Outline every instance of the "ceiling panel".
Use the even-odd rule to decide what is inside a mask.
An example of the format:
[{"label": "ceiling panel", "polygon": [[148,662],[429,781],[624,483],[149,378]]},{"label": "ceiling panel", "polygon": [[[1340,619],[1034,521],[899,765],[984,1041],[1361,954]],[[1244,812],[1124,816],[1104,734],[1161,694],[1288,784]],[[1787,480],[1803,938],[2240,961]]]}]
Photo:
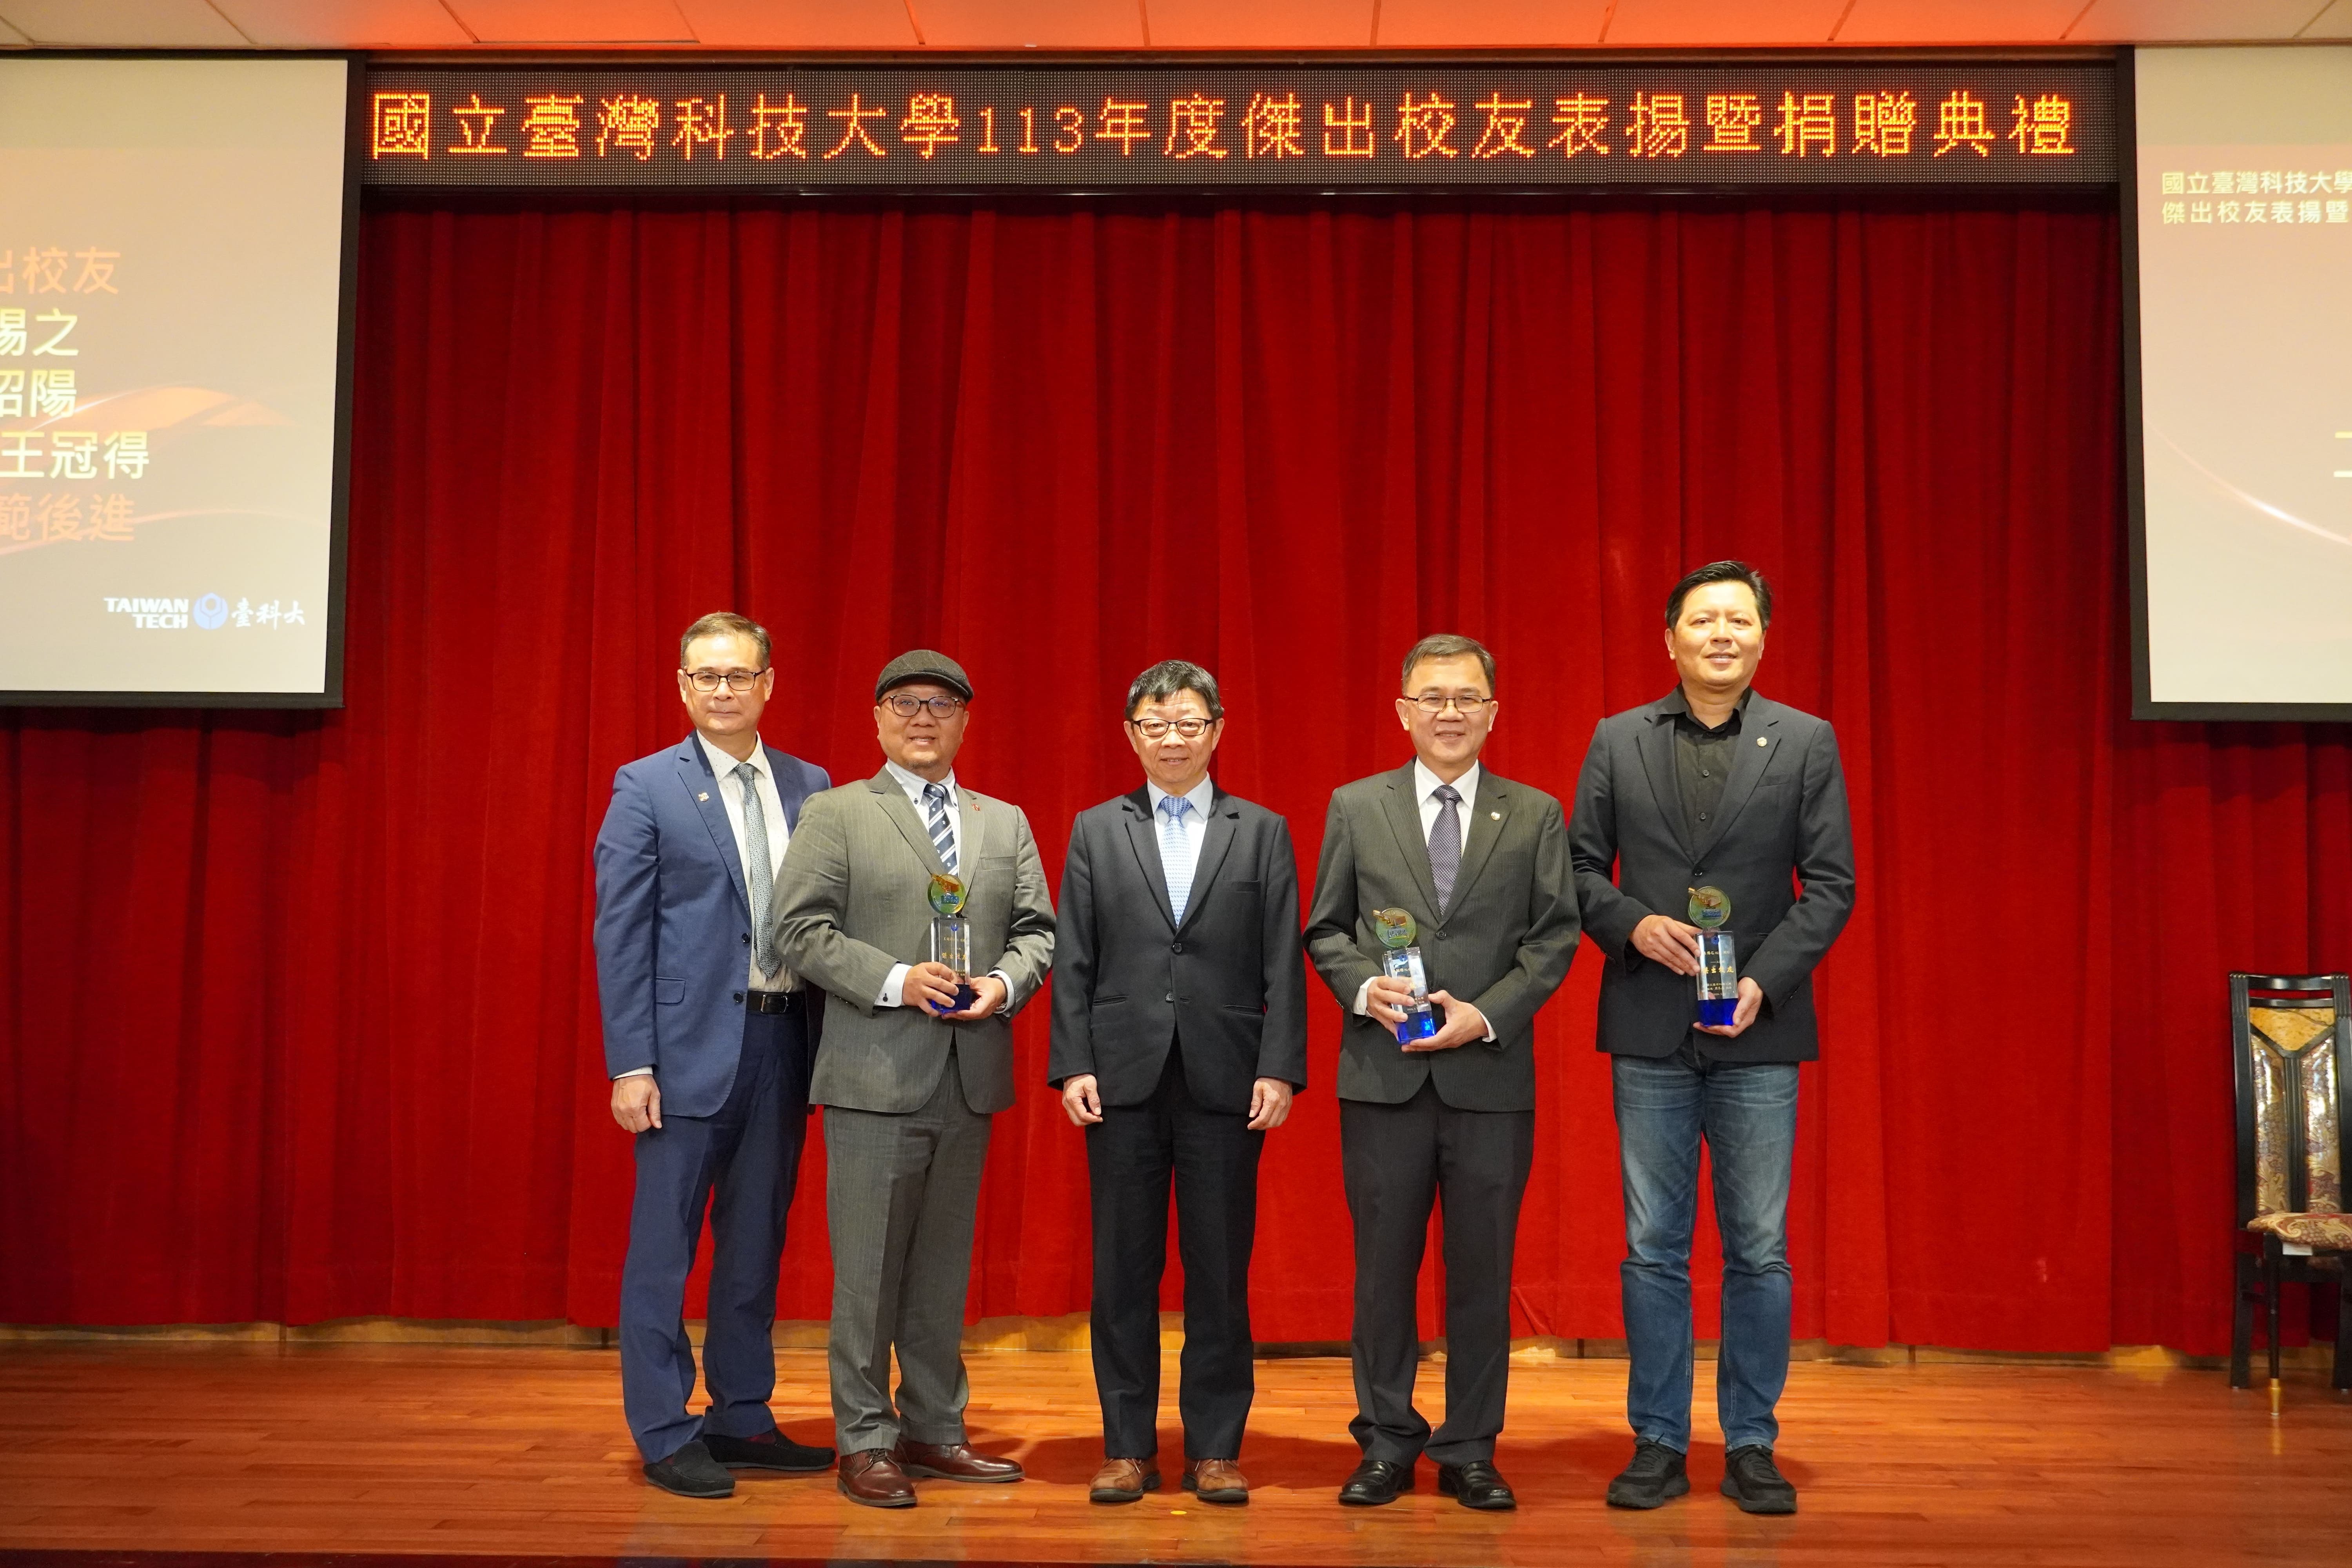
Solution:
[{"label": "ceiling panel", "polygon": [[2332,5],[2297,36],[2305,38],[2352,38],[2352,0],[2335,0]]},{"label": "ceiling panel", "polygon": [[1143,7],[1153,47],[1175,48],[1220,47],[1263,48],[1303,47],[1337,48],[1369,47],[1376,11],[1373,0],[1147,0]]},{"label": "ceiling panel", "polygon": [[95,47],[232,48],[246,47],[250,42],[204,0],[0,0],[0,16],[36,45]]},{"label": "ceiling panel", "polygon": [[1377,44],[1381,47],[1590,47],[1597,41],[1609,0],[1380,0]]},{"label": "ceiling panel", "polygon": [[2127,42],[2158,40],[2289,38],[2294,36],[2315,17],[2326,0],[2094,0],[2087,13],[2066,35],[2068,42]]},{"label": "ceiling panel", "polygon": [[1784,0],[1768,6],[1750,0],[1620,0],[1604,40],[1608,45],[1825,45],[1849,0]]},{"label": "ceiling panel", "polygon": [[2056,42],[2082,12],[2086,0],[1856,0],[1834,37],[1839,44],[2008,44]]},{"label": "ceiling panel", "polygon": [[449,10],[484,44],[692,43],[696,41],[673,0],[448,0]]},{"label": "ceiling panel", "polygon": [[1138,48],[1145,44],[1140,0],[908,0],[916,26],[927,44],[933,47],[982,48]]},{"label": "ceiling panel", "polygon": [[675,0],[694,37],[706,47],[728,48],[912,48],[918,42],[905,0]]},{"label": "ceiling panel", "polygon": [[253,43],[265,47],[394,47],[415,48],[464,47],[473,40],[438,0],[213,0],[214,6]]}]

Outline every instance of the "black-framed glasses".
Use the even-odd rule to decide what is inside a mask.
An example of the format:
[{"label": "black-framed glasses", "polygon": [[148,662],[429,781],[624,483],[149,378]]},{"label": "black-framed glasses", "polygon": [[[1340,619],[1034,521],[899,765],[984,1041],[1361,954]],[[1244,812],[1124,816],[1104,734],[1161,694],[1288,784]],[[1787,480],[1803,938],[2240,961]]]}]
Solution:
[{"label": "black-framed glasses", "polygon": [[1490,697],[1466,696],[1443,696],[1425,694],[1408,699],[1426,715],[1440,716],[1450,705],[1465,718],[1475,717],[1480,710],[1494,704],[1496,700]]},{"label": "black-framed glasses", "polygon": [[1172,721],[1157,718],[1126,721],[1146,739],[1156,741],[1165,738],[1171,731],[1185,740],[1197,739],[1207,731],[1215,721],[1194,717]]},{"label": "black-framed glasses", "polygon": [[894,693],[884,698],[881,704],[900,718],[911,720],[919,712],[927,709],[939,721],[947,721],[965,706],[964,700],[948,695],[934,696],[927,699],[902,693]]},{"label": "black-framed glasses", "polygon": [[739,695],[749,691],[768,670],[764,668],[758,671],[733,670],[725,672],[705,669],[686,672],[689,680],[696,689],[706,694],[716,692],[722,684],[731,692]]}]

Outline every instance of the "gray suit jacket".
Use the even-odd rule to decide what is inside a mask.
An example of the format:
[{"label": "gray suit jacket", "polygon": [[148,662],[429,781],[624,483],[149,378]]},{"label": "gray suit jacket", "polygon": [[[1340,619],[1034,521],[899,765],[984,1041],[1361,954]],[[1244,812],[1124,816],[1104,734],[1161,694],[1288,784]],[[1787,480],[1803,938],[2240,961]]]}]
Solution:
[{"label": "gray suit jacket", "polygon": [[1307,1085],[1306,1007],[1295,855],[1284,817],[1235,795],[1215,793],[1183,921],[1174,921],[1149,790],[1140,790],[1082,812],[1074,822],[1062,885],[1049,1079],[1056,1087],[1075,1074],[1094,1074],[1106,1104],[1131,1106],[1148,1101],[1158,1086],[1171,1047],[1180,1039],[1187,1088],[1203,1109],[1246,1114],[1256,1079]]},{"label": "gray suit jacket", "polygon": [[[1534,1107],[1533,1019],[1567,974],[1579,938],[1579,921],[1561,806],[1552,796],[1481,770],[1476,797],[1469,805],[1461,865],[1447,914],[1434,917],[1435,893],[1410,766],[1345,784],[1333,794],[1305,939],[1310,957],[1345,1011],[1337,1091],[1340,1099],[1401,1104],[1431,1080],[1445,1104],[1464,1110],[1522,1110]],[[1479,1007],[1496,1038],[1438,1053],[1403,1051],[1390,1027],[1351,1011],[1364,981],[1381,972],[1381,947],[1372,929],[1371,910],[1401,907],[1414,916],[1430,986]]]},{"label": "gray suit jacket", "polygon": [[1720,805],[1710,830],[1694,841],[1685,827],[1676,774],[1674,715],[1664,700],[1606,718],[1597,726],[1580,776],[1570,835],[1583,927],[1605,958],[1596,1044],[1602,1052],[1663,1058],[1680,1047],[1695,1020],[1695,982],[1638,954],[1630,944],[1634,926],[1652,912],[1686,921],[1690,888],[1712,884],[1729,895],[1738,968],[1764,992],[1765,1005],[1749,1028],[1738,1037],[1702,1037],[1707,1056],[1728,1062],[1801,1061],[1819,1054],[1810,976],[1851,913],[1855,891],[1854,850],[1834,731],[1827,721],[1751,694]]},{"label": "gray suit jacket", "polygon": [[894,963],[923,962],[929,952],[929,878],[945,869],[928,833],[898,784],[885,769],[872,778],[808,797],[788,847],[772,903],[776,940],[788,965],[831,997],[810,1095],[812,1103],[891,1113],[918,1110],[936,1089],[953,1046],[966,1101],[974,1112],[993,1113],[1015,1103],[1010,1018],[1040,989],[1053,959],[1055,919],[1042,863],[1025,816],[1019,809],[960,784],[962,837],[960,858],[975,973],[1002,972],[1012,983],[1006,1006],[978,1023],[949,1024],[919,1006],[880,1007],[876,1000]]}]

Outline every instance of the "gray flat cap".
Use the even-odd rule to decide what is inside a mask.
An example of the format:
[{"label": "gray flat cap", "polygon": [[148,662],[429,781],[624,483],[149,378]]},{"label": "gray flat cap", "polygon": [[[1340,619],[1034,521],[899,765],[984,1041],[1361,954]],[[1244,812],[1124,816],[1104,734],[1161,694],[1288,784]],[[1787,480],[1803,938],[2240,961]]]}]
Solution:
[{"label": "gray flat cap", "polygon": [[913,649],[897,657],[882,668],[874,691],[877,702],[890,689],[904,685],[925,682],[941,685],[969,701],[974,694],[967,675],[957,662],[943,654],[929,649]]}]

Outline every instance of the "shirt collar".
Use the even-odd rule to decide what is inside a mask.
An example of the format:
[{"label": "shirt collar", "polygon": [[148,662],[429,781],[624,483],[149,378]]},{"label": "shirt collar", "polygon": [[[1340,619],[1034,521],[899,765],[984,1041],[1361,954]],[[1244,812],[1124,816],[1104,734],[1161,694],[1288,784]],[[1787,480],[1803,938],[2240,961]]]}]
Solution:
[{"label": "shirt collar", "polygon": [[[1211,779],[1204,777],[1202,782],[1183,796],[1200,820],[1206,822],[1213,804],[1214,785]],[[1170,797],[1170,793],[1152,782],[1147,781],[1150,809],[1155,815],[1160,812],[1162,802]]]},{"label": "shirt collar", "polygon": [[[913,803],[919,804],[924,792],[931,783],[892,761],[886,759],[886,769]],[[944,782],[950,806],[959,805],[958,787],[951,771]]]},{"label": "shirt collar", "polygon": [[[1413,764],[1416,804],[1425,802],[1445,782],[1438,778],[1417,756]],[[1482,765],[1475,762],[1468,770],[1453,783],[1465,804],[1475,800]]]},{"label": "shirt collar", "polygon": [[[724,779],[732,777],[735,769],[742,764],[713,743],[709,737],[698,730],[695,737],[702,746],[716,776]],[[764,743],[755,747],[751,758],[746,759],[760,776],[765,777],[771,773],[764,755]]]},{"label": "shirt collar", "polygon": [[[1690,709],[1685,691],[1678,685],[1660,704],[1659,717],[1670,719],[1687,719],[1706,732],[1711,733],[1696,718]],[[1719,729],[1730,725],[1742,716],[1753,694],[1752,685],[1743,690],[1735,704],[1733,714]]]}]

